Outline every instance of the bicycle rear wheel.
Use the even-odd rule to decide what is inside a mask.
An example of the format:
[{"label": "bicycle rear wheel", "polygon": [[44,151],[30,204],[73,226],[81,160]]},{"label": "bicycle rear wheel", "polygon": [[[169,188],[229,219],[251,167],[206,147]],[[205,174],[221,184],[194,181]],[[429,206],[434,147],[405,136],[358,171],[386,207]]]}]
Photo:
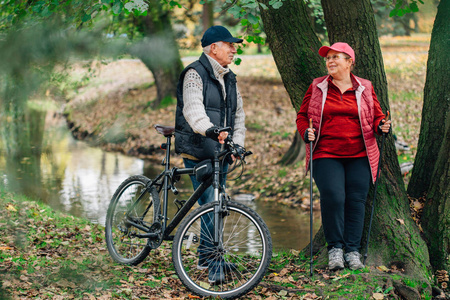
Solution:
[{"label": "bicycle rear wheel", "polygon": [[121,264],[132,265],[136,265],[143,261],[147,256],[151,249],[148,243],[148,238],[144,238],[137,236],[140,234],[145,234],[146,232],[132,225],[130,221],[148,229],[157,220],[160,210],[160,201],[159,196],[155,188],[152,188],[150,192],[145,192],[146,187],[150,181],[147,177],[139,175],[127,178],[118,188],[112,198],[108,208],[105,226],[105,235],[107,248],[112,258],[117,262]]},{"label": "bicycle rear wheel", "polygon": [[[173,260],[176,271],[181,281],[193,292],[204,297],[210,296],[231,299],[239,297],[249,292],[260,282],[267,270],[270,263],[272,252],[272,242],[268,228],[260,216],[249,208],[241,204],[233,202],[227,202],[227,207],[222,218],[219,243],[217,246],[212,245],[214,240],[214,230],[207,232],[201,232],[201,223],[210,220],[214,225],[214,209],[219,203],[213,202],[200,207],[186,217],[180,225],[174,238],[173,251]],[[205,265],[202,259],[199,260],[199,253],[205,249],[205,241],[201,243],[201,239],[205,240],[210,239],[206,243],[212,246],[209,250],[209,262]],[[219,268],[224,275],[222,280],[214,282],[214,274]],[[203,244],[203,250],[200,250],[199,244]],[[217,268],[217,261],[221,267]]]}]

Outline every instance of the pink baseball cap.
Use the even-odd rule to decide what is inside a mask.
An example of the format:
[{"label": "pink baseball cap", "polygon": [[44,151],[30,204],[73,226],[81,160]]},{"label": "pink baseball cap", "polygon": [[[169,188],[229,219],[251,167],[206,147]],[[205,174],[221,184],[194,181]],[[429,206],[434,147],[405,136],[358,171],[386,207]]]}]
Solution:
[{"label": "pink baseball cap", "polygon": [[342,52],[348,54],[353,60],[354,63],[355,61],[355,54],[353,49],[346,43],[341,42],[337,42],[330,46],[322,46],[319,50],[318,52],[320,56],[325,57],[326,57],[328,52],[331,50],[337,51],[338,52]]}]

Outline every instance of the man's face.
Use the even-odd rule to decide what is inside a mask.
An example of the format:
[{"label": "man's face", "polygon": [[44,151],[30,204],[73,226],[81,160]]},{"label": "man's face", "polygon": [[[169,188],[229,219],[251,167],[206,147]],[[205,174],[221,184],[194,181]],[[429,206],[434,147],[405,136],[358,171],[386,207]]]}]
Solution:
[{"label": "man's face", "polygon": [[212,56],[218,63],[224,67],[228,66],[233,60],[235,52],[236,53],[237,53],[236,49],[233,43],[227,42],[221,42],[217,43],[213,43],[211,47],[211,53],[213,54]]}]

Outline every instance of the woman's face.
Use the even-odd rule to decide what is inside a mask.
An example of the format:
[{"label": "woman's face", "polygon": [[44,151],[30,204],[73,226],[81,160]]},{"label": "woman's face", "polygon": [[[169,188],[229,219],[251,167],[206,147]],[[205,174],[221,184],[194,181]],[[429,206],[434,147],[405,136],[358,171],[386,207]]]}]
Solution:
[{"label": "woman's face", "polygon": [[326,64],[328,72],[328,74],[334,77],[344,76],[345,75],[350,74],[351,70],[351,66],[353,62],[352,58],[346,59],[347,55],[345,53],[339,52],[332,50],[331,50],[327,53],[326,60]]}]

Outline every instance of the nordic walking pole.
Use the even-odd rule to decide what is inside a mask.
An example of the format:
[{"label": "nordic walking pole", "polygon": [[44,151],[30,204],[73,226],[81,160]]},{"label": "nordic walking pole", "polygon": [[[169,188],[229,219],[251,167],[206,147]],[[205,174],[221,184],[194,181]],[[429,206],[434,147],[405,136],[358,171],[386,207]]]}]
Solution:
[{"label": "nordic walking pole", "polygon": [[[310,277],[312,277],[313,271],[313,174],[313,162],[312,164],[313,158],[313,143],[314,142],[310,141]],[[310,118],[309,123],[309,128],[313,129],[312,118]]]},{"label": "nordic walking pole", "polygon": [[[380,155],[379,160],[376,177],[374,189],[374,194],[372,204],[371,214],[370,219],[368,233],[365,252],[364,256],[363,265],[365,266],[366,261],[368,254],[368,248],[372,223],[374,211],[375,203],[377,192],[378,181],[379,177],[380,169],[382,162],[383,147],[384,145],[385,139],[387,134],[383,132],[382,135],[382,140],[380,150]],[[389,111],[387,111],[386,116],[386,121],[390,120],[389,119]]]}]

